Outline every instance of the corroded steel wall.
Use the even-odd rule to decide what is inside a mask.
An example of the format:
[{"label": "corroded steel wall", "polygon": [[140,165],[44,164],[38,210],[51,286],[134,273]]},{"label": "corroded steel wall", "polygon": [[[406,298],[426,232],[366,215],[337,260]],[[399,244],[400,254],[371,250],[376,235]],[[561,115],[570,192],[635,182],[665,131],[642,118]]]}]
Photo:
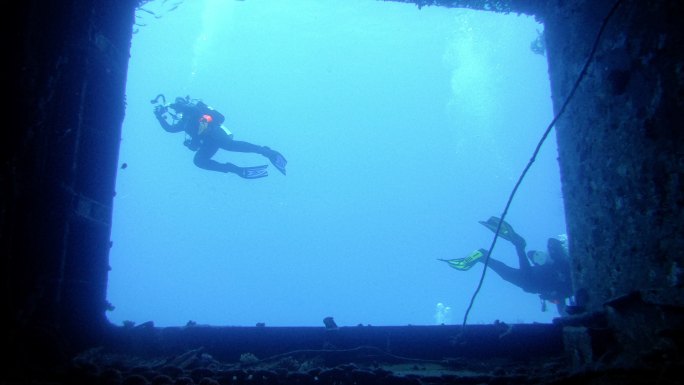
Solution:
[{"label": "corroded steel wall", "polygon": [[33,356],[40,356],[36,361],[60,360],[63,355],[97,339],[106,324],[105,312],[111,213],[121,128],[124,114],[125,89],[135,1],[69,0],[56,2],[31,1],[6,3],[5,14],[13,18],[13,27],[3,35],[8,78],[3,83],[9,99],[8,116],[2,142],[0,242],[2,253],[2,308],[9,315],[3,318],[3,347],[12,353],[2,363],[13,369],[27,364]]},{"label": "corroded steel wall", "polygon": [[[681,306],[682,268],[684,261],[684,119],[684,74],[682,70],[684,38],[679,22],[684,14],[682,3],[676,0],[647,2],[623,0],[606,26],[604,36],[598,44],[595,57],[563,117],[556,126],[562,182],[576,289],[579,293],[579,299],[588,310],[601,310],[605,302],[637,290],[661,292],[661,300]],[[591,49],[598,30],[616,0],[557,1],[545,16],[545,31],[554,106],[558,109],[570,91]]]}]

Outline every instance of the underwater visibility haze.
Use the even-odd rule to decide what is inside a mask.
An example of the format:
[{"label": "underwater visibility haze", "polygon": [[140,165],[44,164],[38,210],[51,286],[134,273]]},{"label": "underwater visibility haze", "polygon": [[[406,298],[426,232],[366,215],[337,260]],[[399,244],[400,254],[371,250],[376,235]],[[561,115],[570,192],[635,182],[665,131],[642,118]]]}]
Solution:
[{"label": "underwater visibility haze", "polygon": [[[187,0],[179,2],[149,1],[139,11],[132,42],[126,93],[127,107],[122,135],[114,210],[108,291],[111,323],[154,321],[156,326],[179,326],[191,322],[221,326],[322,326],[324,317],[333,317],[338,326],[460,323],[480,278],[482,263],[467,271],[456,271],[437,259],[459,258],[490,245],[493,233],[477,222],[502,213],[509,194],[552,116],[546,57],[530,48],[544,28],[531,17],[369,0],[308,1],[304,0]],[[198,168],[193,163],[194,153],[183,145],[185,134],[165,132],[156,120],[149,100],[162,92],[170,102],[177,96],[198,98],[223,114],[234,139],[271,147],[288,158],[287,175],[280,174],[265,157],[257,154],[219,151],[214,159],[242,166],[269,165],[269,177],[251,180]],[[545,249],[547,238],[566,233],[555,139],[551,134],[524,181],[505,219],[526,239],[528,249]],[[558,315],[553,306],[542,312],[539,295],[524,292],[489,270],[468,319],[469,323],[518,322],[549,322]],[[491,256],[517,268],[515,248],[500,240]]]}]

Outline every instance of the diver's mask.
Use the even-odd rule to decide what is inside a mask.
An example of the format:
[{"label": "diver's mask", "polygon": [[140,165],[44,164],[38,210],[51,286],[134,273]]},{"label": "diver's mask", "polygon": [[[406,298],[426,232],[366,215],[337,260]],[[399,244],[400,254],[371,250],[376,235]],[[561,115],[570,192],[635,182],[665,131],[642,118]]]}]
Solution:
[{"label": "diver's mask", "polygon": [[536,251],[530,251],[528,254],[529,259],[536,265],[543,265],[553,263],[547,252],[534,250]]}]

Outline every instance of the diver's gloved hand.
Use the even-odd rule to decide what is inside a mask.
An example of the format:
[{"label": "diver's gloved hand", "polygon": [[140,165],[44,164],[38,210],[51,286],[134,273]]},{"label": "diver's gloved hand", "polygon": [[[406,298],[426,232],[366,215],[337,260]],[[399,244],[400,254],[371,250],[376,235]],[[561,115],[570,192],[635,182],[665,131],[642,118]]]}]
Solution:
[{"label": "diver's gloved hand", "polygon": [[268,176],[267,165],[258,166],[250,167],[241,167],[234,165],[230,163],[226,163],[226,172],[230,172],[235,174],[243,178],[248,179],[255,179],[264,177]]}]

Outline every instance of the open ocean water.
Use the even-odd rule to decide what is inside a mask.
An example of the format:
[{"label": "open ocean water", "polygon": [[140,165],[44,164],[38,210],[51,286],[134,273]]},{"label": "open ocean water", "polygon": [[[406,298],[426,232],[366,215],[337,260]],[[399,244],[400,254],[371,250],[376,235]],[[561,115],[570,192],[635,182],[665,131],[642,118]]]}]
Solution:
[{"label": "open ocean water", "polygon": [[[488,248],[494,234],[477,222],[501,214],[512,188],[553,115],[545,56],[533,52],[530,46],[544,28],[531,17],[368,0],[200,0],[170,1],[154,0],[139,10],[131,51],[127,89],[127,109],[122,134],[119,171],[114,209],[108,300],[115,308],[107,314],[112,323],[153,321],[158,326],[180,326],[190,321],[212,325],[323,326],[322,319],[331,315],[339,326],[460,323],[481,275],[482,263],[463,273],[436,259],[464,257],[477,248]],[[288,158],[287,177],[270,165],[268,177],[254,180],[200,169],[192,163],[193,153],[183,145],[184,133],[168,134],[157,123],[149,100],[161,92],[171,101],[178,96],[198,98],[224,114],[235,139],[269,146]],[[566,233],[555,138],[552,132],[512,204],[507,220],[527,241],[528,249],[545,249],[547,238]],[[526,293],[489,271],[469,317],[469,323],[510,322],[549,322],[558,314],[553,306],[543,313],[538,295]],[[214,159],[243,166],[270,164],[260,155],[220,151]],[[492,256],[517,267],[514,247],[500,239]]]}]

